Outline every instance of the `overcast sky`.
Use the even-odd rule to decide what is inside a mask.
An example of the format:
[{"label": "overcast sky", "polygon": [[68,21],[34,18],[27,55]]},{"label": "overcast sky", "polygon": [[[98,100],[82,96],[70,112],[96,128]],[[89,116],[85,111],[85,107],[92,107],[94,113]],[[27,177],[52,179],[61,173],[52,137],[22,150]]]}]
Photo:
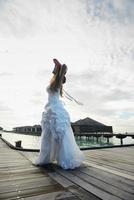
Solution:
[{"label": "overcast sky", "polygon": [[69,112],[72,122],[84,118],[89,117],[108,125],[112,125],[114,132],[134,132],[134,11],[134,0],[91,0],[51,0],[47,1],[41,0],[29,0],[25,1],[19,0],[0,0],[0,125],[6,129],[10,129],[16,126],[40,124],[43,108],[47,101],[47,95],[45,89],[49,82],[54,65],[52,59],[56,57],[63,63],[68,64],[67,82],[64,89],[83,104],[82,106],[63,98]]}]

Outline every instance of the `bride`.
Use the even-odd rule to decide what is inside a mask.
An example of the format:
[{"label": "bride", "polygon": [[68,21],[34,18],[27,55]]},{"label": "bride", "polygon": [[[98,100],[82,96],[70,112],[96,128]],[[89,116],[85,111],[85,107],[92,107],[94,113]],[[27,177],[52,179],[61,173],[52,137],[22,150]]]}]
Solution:
[{"label": "bride", "polygon": [[57,59],[53,59],[55,66],[53,73],[54,74],[50,82],[50,84],[47,88],[48,98],[48,102],[45,106],[42,115],[41,125],[42,129],[41,140],[41,144],[39,156],[35,162],[36,165],[42,166],[46,164],[51,163],[54,161],[57,161],[58,165],[62,167],[64,169],[73,169],[80,166],[83,160],[84,160],[84,156],[82,152],[77,145],[74,136],[71,126],[70,118],[69,114],[65,108],[63,103],[60,99],[61,96],[62,98],[63,89],[63,85],[66,81],[66,79],[65,75],[67,71],[67,67],[65,64],[61,65]]}]

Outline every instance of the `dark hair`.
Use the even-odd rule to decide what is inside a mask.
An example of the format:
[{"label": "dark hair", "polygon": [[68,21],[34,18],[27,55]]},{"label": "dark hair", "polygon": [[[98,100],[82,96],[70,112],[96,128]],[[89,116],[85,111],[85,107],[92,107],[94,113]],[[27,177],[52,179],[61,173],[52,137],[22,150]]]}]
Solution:
[{"label": "dark hair", "polygon": [[66,77],[64,75],[63,80],[63,84],[66,83]]}]

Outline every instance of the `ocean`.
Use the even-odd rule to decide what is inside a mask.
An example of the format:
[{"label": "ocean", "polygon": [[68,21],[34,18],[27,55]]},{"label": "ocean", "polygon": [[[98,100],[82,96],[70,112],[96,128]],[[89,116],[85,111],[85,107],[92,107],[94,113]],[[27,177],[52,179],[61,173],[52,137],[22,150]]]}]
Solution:
[{"label": "ocean", "polygon": [[[5,132],[1,131],[2,137],[12,144],[13,145],[15,145],[15,142],[21,140],[22,142],[22,146],[23,148],[34,149],[39,149],[40,147],[40,136],[35,136],[23,134],[21,134],[10,132]],[[80,147],[84,148],[91,147],[96,147],[114,145],[119,145],[120,143],[120,139],[119,139],[114,136],[112,136],[114,137],[109,139],[109,144],[107,143],[107,139],[102,137],[101,136],[98,140],[98,143],[96,139],[97,138],[89,137],[89,139],[85,139],[87,138],[85,137],[80,138],[82,139],[76,138],[76,141],[79,146]],[[123,144],[134,144],[134,139],[133,139],[130,137],[125,137],[127,138],[123,139]]]}]

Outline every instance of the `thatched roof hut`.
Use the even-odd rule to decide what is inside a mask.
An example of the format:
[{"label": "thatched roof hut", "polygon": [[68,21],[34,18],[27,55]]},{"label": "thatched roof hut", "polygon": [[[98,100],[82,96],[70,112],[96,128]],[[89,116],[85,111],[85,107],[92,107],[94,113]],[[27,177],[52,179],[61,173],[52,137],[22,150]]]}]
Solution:
[{"label": "thatched roof hut", "polygon": [[84,119],[81,119],[73,123],[71,123],[74,133],[97,133],[99,132],[104,133],[108,132],[106,133],[111,133],[113,132],[112,127],[113,126],[108,126],[95,120],[88,117]]}]

